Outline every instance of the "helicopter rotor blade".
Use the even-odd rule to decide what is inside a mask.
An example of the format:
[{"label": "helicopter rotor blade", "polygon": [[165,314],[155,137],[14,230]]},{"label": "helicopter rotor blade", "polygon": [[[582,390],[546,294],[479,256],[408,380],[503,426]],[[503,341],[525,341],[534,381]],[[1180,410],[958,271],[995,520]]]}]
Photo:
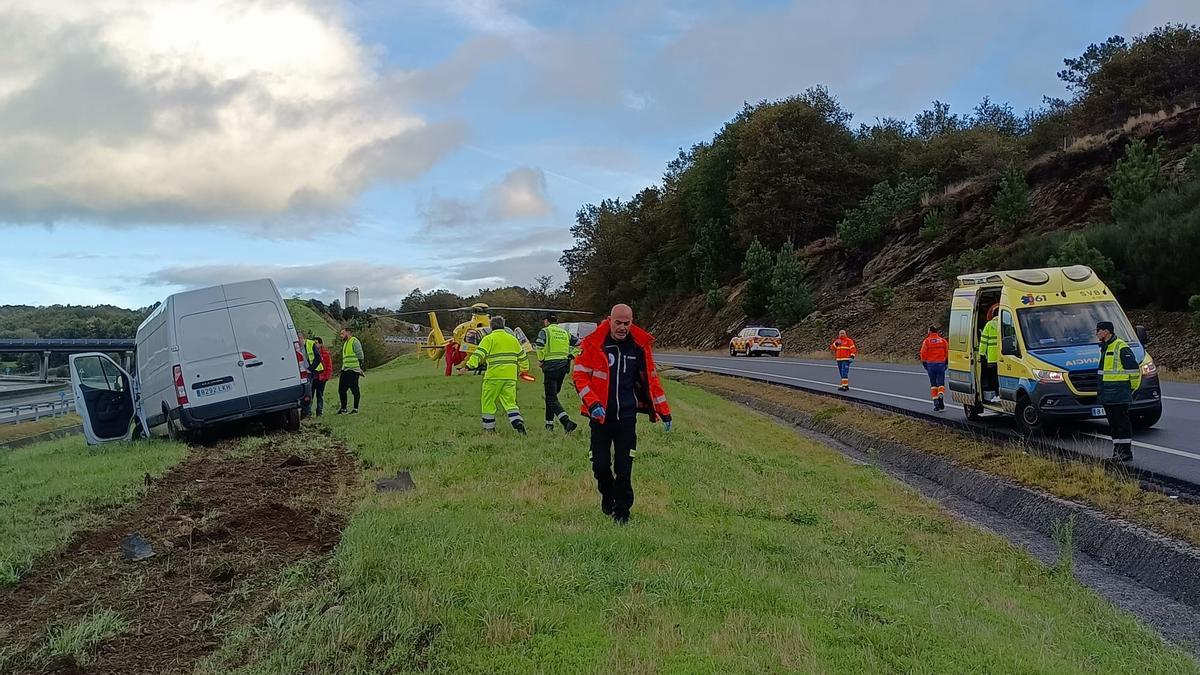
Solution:
[{"label": "helicopter rotor blade", "polygon": [[590,312],[575,310],[569,310],[549,308],[523,307],[503,307],[491,306],[490,310],[521,311],[535,311],[560,313],[590,315],[595,313]]}]

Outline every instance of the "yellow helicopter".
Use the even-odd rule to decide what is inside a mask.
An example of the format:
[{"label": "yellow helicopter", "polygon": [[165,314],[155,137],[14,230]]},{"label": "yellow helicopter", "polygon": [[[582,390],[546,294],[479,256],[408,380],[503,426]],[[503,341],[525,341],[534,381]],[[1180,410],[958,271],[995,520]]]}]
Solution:
[{"label": "yellow helicopter", "polygon": [[[453,368],[467,359],[490,329],[491,310],[534,312],[590,315],[590,312],[544,308],[518,307],[491,307],[486,303],[479,302],[465,307],[437,310],[408,312],[385,315],[394,317],[424,313],[428,314],[431,329],[425,342],[417,345],[418,354],[423,354],[435,362],[445,358],[445,375],[452,375]],[[470,312],[470,318],[456,326],[448,340],[441,329],[436,315],[437,311],[446,312]],[[533,346],[521,328],[515,327],[509,329],[515,334],[527,353],[533,353]]]}]

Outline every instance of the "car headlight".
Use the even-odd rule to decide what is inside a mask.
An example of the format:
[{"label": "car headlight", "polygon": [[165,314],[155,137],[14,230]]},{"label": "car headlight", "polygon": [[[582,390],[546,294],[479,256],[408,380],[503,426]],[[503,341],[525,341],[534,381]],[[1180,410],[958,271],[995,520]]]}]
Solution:
[{"label": "car headlight", "polygon": [[1039,382],[1046,383],[1060,383],[1064,382],[1064,373],[1060,371],[1033,369],[1031,370]]},{"label": "car headlight", "polygon": [[1145,376],[1151,376],[1157,374],[1157,368],[1152,359],[1148,359],[1140,367],[1142,375]]}]

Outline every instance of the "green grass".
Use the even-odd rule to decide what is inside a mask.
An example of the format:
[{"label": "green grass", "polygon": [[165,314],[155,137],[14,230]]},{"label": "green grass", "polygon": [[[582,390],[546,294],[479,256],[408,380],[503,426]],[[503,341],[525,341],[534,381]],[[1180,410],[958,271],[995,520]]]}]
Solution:
[{"label": "green grass", "polygon": [[74,532],[93,526],[100,521],[106,508],[124,505],[144,491],[144,474],[159,475],[184,456],[186,449],[183,445],[160,440],[110,444],[89,448],[81,435],[0,452],[0,584],[13,583],[28,572],[36,558],[64,544]]},{"label": "green grass", "polygon": [[333,327],[324,317],[307,305],[304,300],[290,299],[285,301],[293,320],[296,330],[304,332],[307,337],[321,337],[326,347],[332,349],[336,346],[335,332]]},{"label": "green grass", "polygon": [[202,672],[393,672],[426,669],[448,672],[1198,672],[1196,663],[1078,584],[1051,571],[998,537],[964,526],[875,468],[853,464],[835,452],[700,389],[669,383],[677,428],[670,434],[643,422],[634,474],[637,499],[631,524],[620,528],[600,513],[588,461],[586,436],[546,435],[541,429],[540,384],[519,387],[532,434],[523,440],[507,429],[489,438],[478,429],[478,377],[443,378],[433,366],[406,361],[373,370],[364,381],[363,415],[328,418],[328,425],[357,447],[373,476],[411,470],[416,491],[365,496],[334,557],[288,568],[261,623],[233,630]]},{"label": "green grass", "polygon": [[76,664],[85,665],[91,661],[95,647],[107,640],[128,629],[128,622],[112,610],[93,611],[77,623],[56,626],[48,632],[47,641],[37,660],[46,660],[59,656],[70,656]]},{"label": "green grass", "polygon": [[40,420],[28,421],[15,424],[6,424],[0,425],[0,443],[5,443],[58,429],[76,426],[81,423],[81,418],[77,415],[73,413],[55,417],[47,417]]}]

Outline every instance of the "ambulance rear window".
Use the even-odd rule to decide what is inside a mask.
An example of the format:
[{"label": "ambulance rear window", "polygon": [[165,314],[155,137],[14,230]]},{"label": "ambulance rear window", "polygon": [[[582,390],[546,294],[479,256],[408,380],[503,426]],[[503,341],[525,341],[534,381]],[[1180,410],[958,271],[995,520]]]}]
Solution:
[{"label": "ambulance rear window", "polygon": [[758,330],[758,336],[772,338],[780,336],[780,332],[776,329],[772,328],[764,328]]}]

